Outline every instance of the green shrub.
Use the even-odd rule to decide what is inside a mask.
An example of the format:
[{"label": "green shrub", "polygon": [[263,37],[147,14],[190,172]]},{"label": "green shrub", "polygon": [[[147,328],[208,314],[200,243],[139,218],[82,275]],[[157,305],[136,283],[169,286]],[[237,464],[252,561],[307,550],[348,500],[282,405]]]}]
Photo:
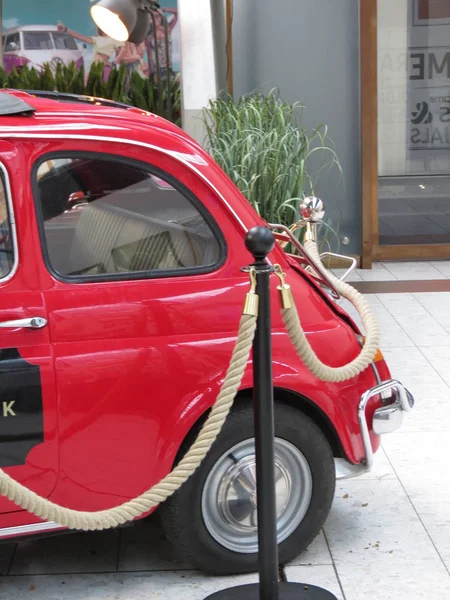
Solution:
[{"label": "green shrub", "polygon": [[[280,99],[277,90],[273,90],[266,96],[260,93],[244,96],[236,101],[227,96],[211,101],[209,107],[204,110],[203,118],[206,128],[205,144],[214,159],[228,175],[262,218],[271,223],[282,224],[289,227],[300,221],[299,207],[304,197],[315,194],[316,185],[327,169],[336,168],[339,177],[342,173],[338,158],[328,137],[327,127],[322,125],[309,132],[302,127],[301,122],[303,107],[300,103],[289,104]],[[324,244],[329,246],[328,240],[331,234],[337,237],[329,222],[325,227]],[[303,230],[297,230],[298,239],[302,238]]]},{"label": "green shrub", "polygon": [[58,64],[54,72],[48,63],[40,71],[24,66],[7,74],[4,70],[0,68],[0,88],[41,91],[58,91],[64,93],[93,96],[124,103],[161,116],[166,118],[181,126],[181,90],[179,76],[171,73],[171,83],[172,109],[169,111],[168,93],[165,79],[158,83],[154,77],[145,80],[137,73],[133,73],[127,87],[127,74],[125,66],[112,68],[107,83],[104,76],[105,65],[99,62],[92,65],[86,81],[84,68],[78,69],[75,63],[68,65]]}]

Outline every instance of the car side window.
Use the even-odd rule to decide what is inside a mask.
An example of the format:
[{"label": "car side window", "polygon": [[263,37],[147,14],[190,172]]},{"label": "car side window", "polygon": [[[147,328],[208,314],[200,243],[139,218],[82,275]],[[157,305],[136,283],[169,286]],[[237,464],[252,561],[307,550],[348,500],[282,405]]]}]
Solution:
[{"label": "car side window", "polygon": [[11,52],[16,50],[20,50],[20,33],[15,33],[8,35],[6,38],[6,43],[4,49],[5,52]]},{"label": "car side window", "polygon": [[7,192],[3,176],[1,173],[0,178],[0,280],[5,279],[11,272],[14,266],[14,252],[13,233],[8,203]]},{"label": "car side window", "polygon": [[196,273],[212,271],[222,259],[222,247],[220,233],[211,218],[188,191],[165,175],[141,165],[115,159],[82,155],[49,159],[40,162],[35,170],[35,191],[46,260],[49,268],[60,278],[82,281],[93,279],[127,279],[145,275],[164,276],[177,275],[184,271]]},{"label": "car side window", "polygon": [[52,32],[52,36],[56,50],[78,50],[78,46],[75,40],[72,36],[65,33],[60,33]]}]

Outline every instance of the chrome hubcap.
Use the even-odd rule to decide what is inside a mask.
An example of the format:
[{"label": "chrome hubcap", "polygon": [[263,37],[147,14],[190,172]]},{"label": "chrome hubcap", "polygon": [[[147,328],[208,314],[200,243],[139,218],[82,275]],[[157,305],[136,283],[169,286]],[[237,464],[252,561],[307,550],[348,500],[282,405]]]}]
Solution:
[{"label": "chrome hubcap", "polygon": [[[212,469],[204,485],[202,496],[202,513],[205,524],[211,536],[224,547],[237,553],[254,553],[258,551],[257,521],[256,469],[254,451],[254,440],[249,439],[234,446],[219,459]],[[288,538],[303,520],[310,504],[312,492],[312,476],[307,460],[297,447],[278,437],[275,441],[275,468],[278,544]]]}]

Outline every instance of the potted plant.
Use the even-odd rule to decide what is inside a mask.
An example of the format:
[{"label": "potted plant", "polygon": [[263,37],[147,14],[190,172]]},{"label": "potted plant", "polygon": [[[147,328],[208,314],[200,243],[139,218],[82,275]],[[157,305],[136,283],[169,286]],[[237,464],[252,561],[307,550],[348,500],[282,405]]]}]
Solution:
[{"label": "potted plant", "polygon": [[[302,125],[301,119],[304,106],[299,103],[289,104],[280,99],[278,91],[273,89],[267,96],[257,93],[244,96],[235,101],[228,94],[212,101],[202,114],[206,130],[205,145],[215,160],[228,175],[255,209],[267,222],[281,224],[293,229],[300,219],[299,206],[306,196],[315,195],[316,184],[327,170],[335,168],[340,177],[342,171],[337,155],[329,139],[326,125],[321,125],[309,132]],[[328,221],[321,230],[321,244],[331,248],[331,237],[339,245],[338,231]],[[304,232],[303,228],[297,228],[294,233],[301,242]]]}]

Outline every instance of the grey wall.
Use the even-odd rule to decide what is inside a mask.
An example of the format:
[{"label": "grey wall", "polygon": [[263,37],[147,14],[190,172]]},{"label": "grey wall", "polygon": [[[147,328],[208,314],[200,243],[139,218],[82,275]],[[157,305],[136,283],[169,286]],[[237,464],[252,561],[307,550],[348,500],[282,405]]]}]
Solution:
[{"label": "grey wall", "polygon": [[305,127],[314,127],[322,123],[327,123],[346,178],[342,184],[336,171],[326,177],[315,191],[328,205],[328,216],[336,218],[341,213],[341,236],[347,235],[352,242],[344,250],[353,254],[361,254],[361,189],[359,63],[359,2],[355,0],[235,0],[233,33],[234,53],[234,84],[236,96],[256,90],[266,92],[275,87],[279,88],[283,99],[290,102],[300,101],[305,105],[304,122]]}]

